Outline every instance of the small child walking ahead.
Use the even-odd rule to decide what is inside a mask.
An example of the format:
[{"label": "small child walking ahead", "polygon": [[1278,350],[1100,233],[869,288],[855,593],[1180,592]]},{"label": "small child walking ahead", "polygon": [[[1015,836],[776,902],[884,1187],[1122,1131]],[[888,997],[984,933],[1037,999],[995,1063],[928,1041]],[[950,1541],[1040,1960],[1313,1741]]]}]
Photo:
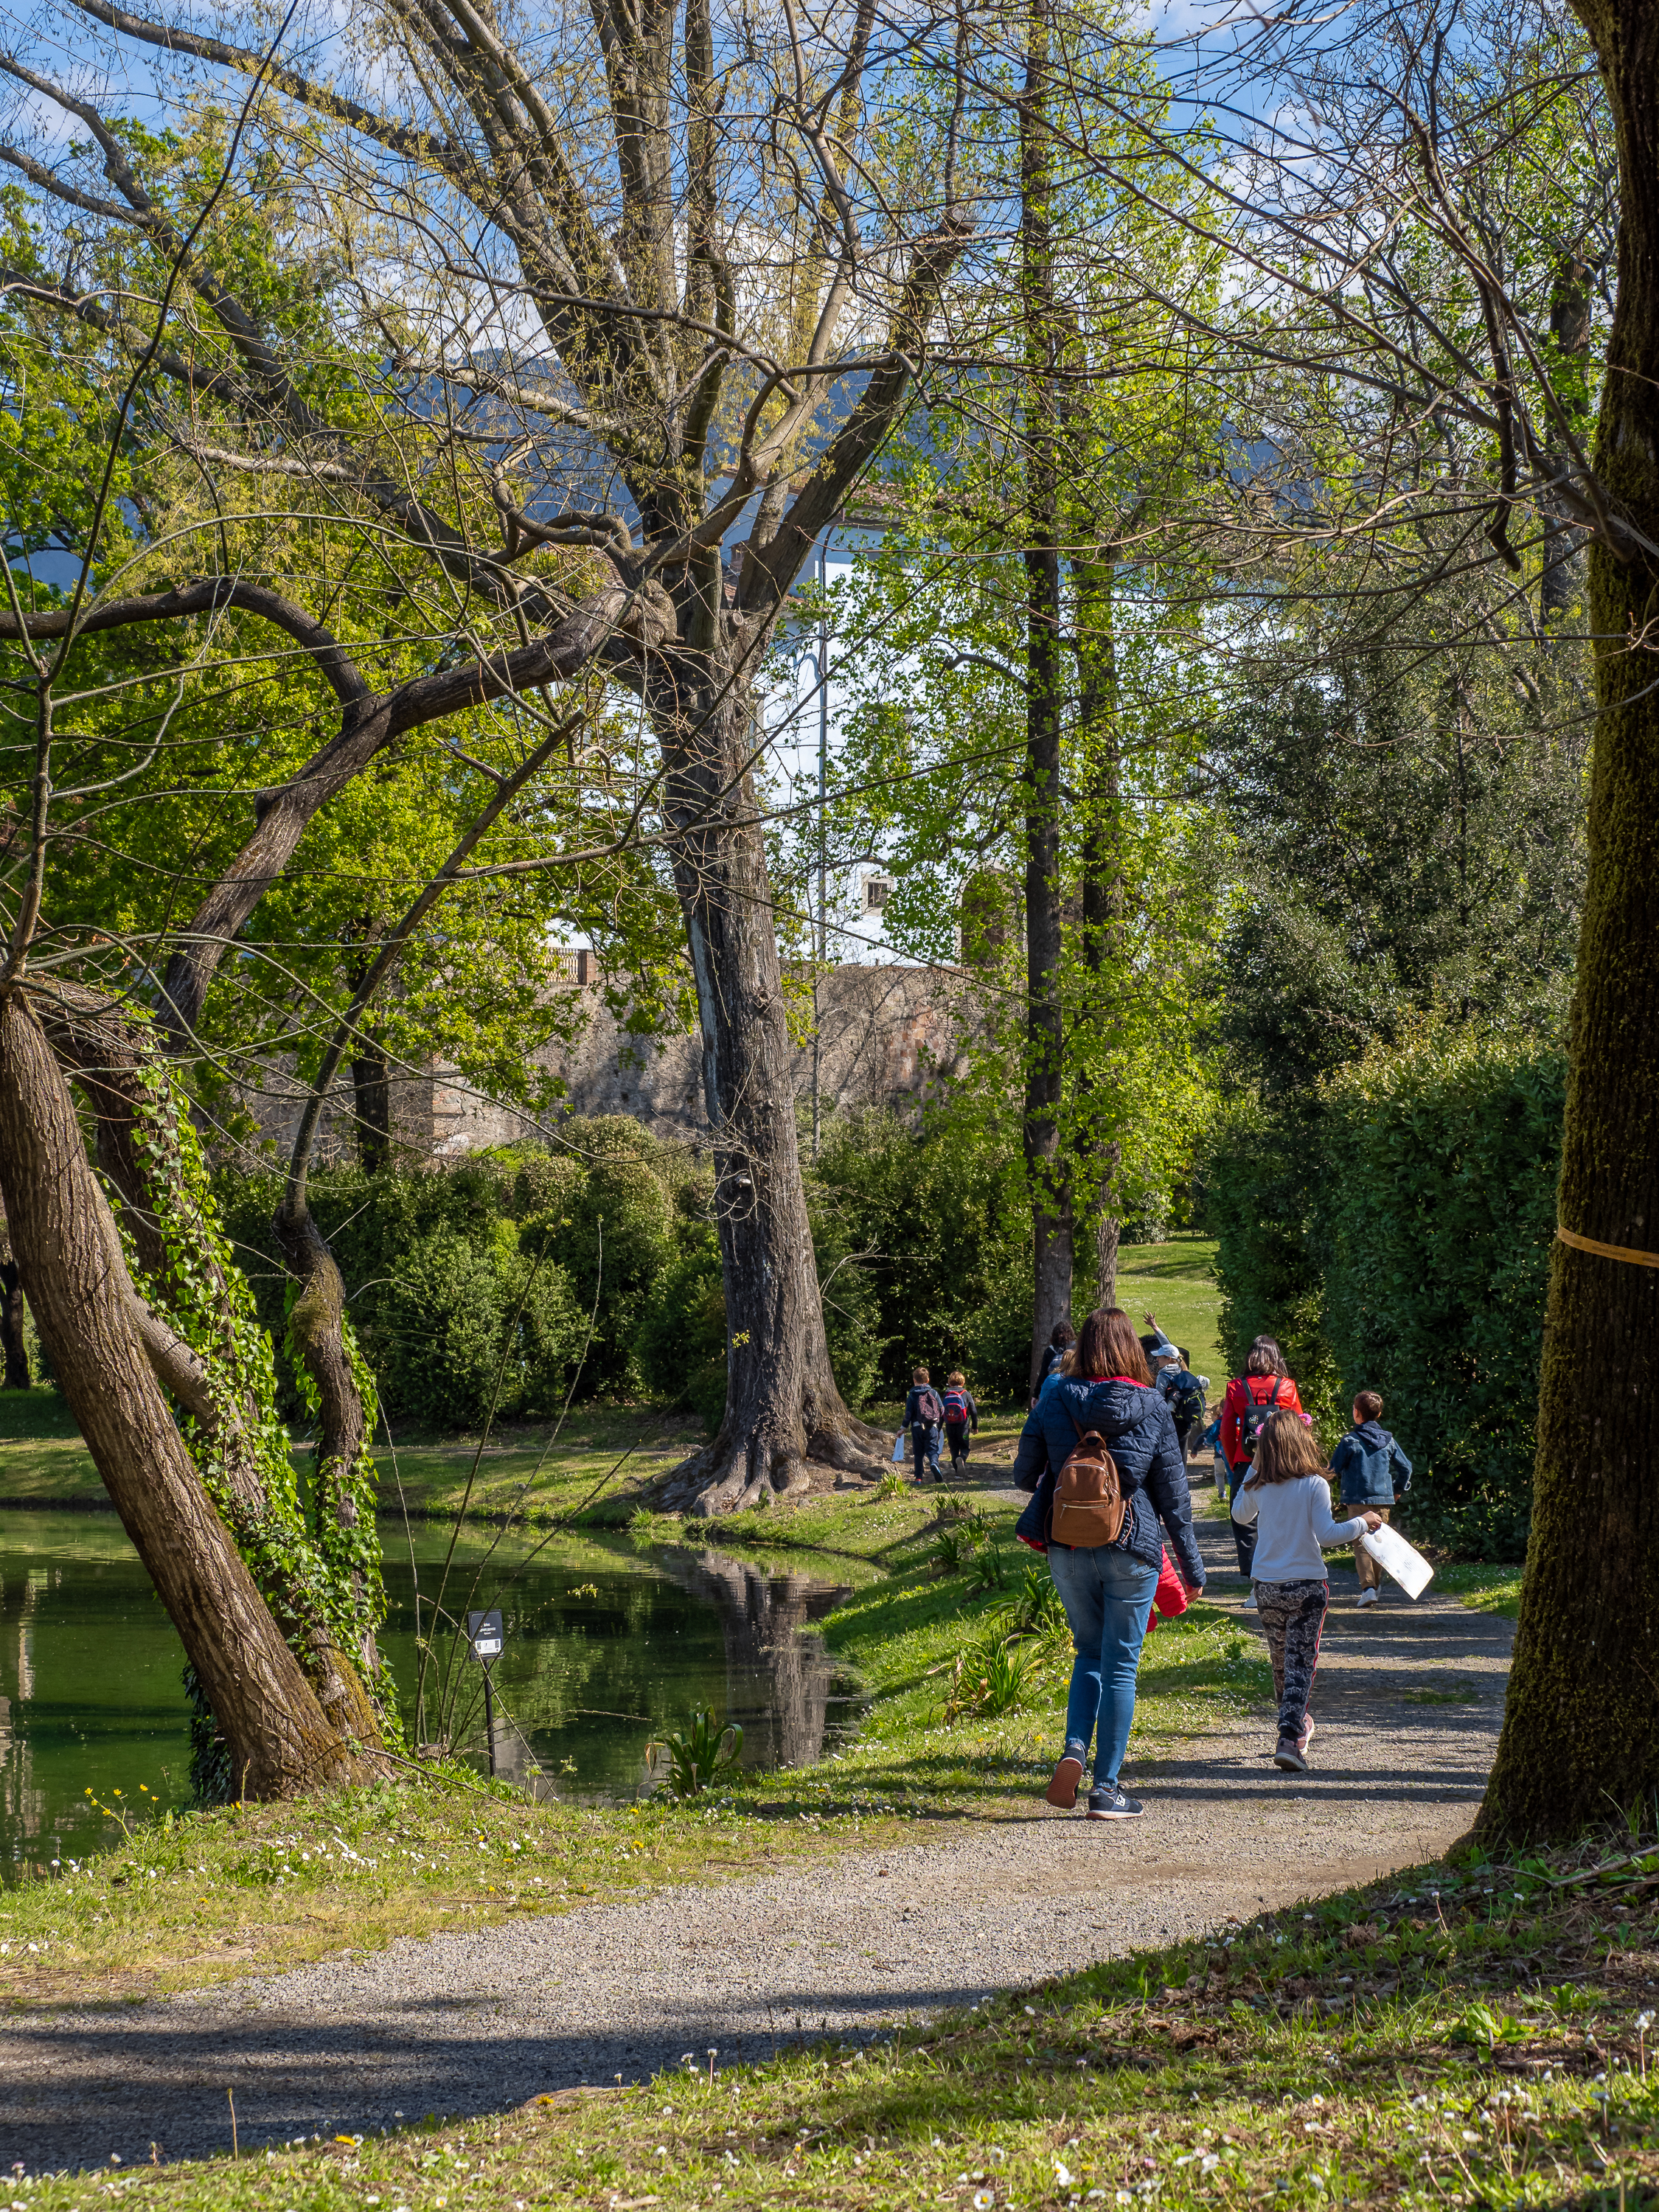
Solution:
[{"label": "small child walking ahead", "polygon": [[[1382,1399],[1374,1391],[1361,1390],[1352,1401],[1353,1428],[1339,1441],[1332,1455],[1331,1474],[1339,1479],[1340,1500],[1346,1507],[1373,1508],[1386,1522],[1398,1498],[1410,1490],[1413,1464],[1392,1435],[1380,1426]],[[1355,1554],[1359,1585],[1358,1607],[1377,1604],[1382,1567],[1363,1546],[1356,1545]]]},{"label": "small child walking ahead", "polygon": [[1232,1517],[1243,1525],[1256,1524],[1257,1538],[1252,1565],[1254,1595],[1272,1656],[1279,1711],[1275,1765],[1285,1771],[1305,1771],[1313,1723],[1308,1710],[1329,1595],[1322,1549],[1349,1542],[1382,1523],[1374,1510],[1340,1524],[1332,1518],[1329,1483],[1310,1431],[1296,1413],[1274,1413],[1260,1431],[1254,1467],[1232,1501]]},{"label": "small child walking ahead", "polygon": [[970,1449],[970,1434],[977,1430],[977,1407],[961,1370],[953,1370],[948,1375],[944,1402],[944,1424],[953,1475],[966,1468]]}]

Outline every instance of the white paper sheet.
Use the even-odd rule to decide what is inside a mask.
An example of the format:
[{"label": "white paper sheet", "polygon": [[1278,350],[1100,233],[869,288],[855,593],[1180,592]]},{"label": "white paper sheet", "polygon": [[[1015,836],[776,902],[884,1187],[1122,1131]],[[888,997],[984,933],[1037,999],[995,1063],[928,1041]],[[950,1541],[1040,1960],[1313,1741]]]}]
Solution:
[{"label": "white paper sheet", "polygon": [[1385,1522],[1377,1530],[1362,1534],[1358,1540],[1381,1566],[1415,1600],[1432,1578],[1433,1570],[1429,1562],[1394,1528]]}]

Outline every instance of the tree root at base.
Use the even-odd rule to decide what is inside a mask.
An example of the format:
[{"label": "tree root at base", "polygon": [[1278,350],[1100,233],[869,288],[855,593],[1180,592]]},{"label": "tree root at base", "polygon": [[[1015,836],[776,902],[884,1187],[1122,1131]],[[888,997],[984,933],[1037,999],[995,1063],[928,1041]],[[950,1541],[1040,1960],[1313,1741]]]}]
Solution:
[{"label": "tree root at base", "polygon": [[688,1512],[703,1519],[752,1507],[770,1492],[795,1499],[848,1486],[848,1476],[860,1485],[875,1483],[887,1469],[890,1440],[860,1421],[854,1425],[880,1449],[880,1457],[860,1448],[853,1437],[838,1431],[818,1430],[810,1439],[805,1455],[742,1449],[705,1447],[667,1471],[654,1487],[657,1510]]}]

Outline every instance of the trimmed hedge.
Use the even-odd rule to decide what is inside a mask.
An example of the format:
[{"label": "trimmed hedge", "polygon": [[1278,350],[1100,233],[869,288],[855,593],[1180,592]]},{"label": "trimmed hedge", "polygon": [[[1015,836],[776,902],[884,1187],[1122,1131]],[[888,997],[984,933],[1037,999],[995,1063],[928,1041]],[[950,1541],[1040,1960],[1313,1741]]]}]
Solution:
[{"label": "trimmed hedge", "polygon": [[1517,1558],[1523,1554],[1529,1513],[1539,1366],[1555,1206],[1565,1075],[1565,1054],[1550,1042],[1431,1037],[1346,1070],[1322,1086],[1316,1105],[1273,1122],[1254,1106],[1232,1113],[1209,1164],[1210,1206],[1224,1290],[1223,1340],[1233,1371],[1257,1330],[1279,1334],[1325,1441],[1346,1426],[1352,1392],[1371,1387],[1383,1395],[1384,1417],[1419,1468],[1405,1516],[1419,1534],[1480,1557]]}]

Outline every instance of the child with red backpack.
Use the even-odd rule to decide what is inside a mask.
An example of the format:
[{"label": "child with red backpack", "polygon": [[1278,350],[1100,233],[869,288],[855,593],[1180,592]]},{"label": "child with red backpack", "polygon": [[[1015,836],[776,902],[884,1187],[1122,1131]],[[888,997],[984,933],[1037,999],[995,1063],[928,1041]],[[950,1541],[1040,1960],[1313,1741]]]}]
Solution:
[{"label": "child with red backpack", "polygon": [[961,1370],[953,1370],[948,1375],[944,1401],[944,1421],[945,1437],[949,1447],[952,1475],[965,1470],[970,1449],[969,1438],[977,1427],[977,1406],[966,1385],[965,1376]]},{"label": "child with red backpack", "polygon": [[[1221,1420],[1220,1443],[1229,1476],[1228,1501],[1238,1494],[1254,1464],[1257,1443],[1267,1419],[1277,1410],[1293,1413],[1310,1427],[1312,1422],[1300,1405],[1295,1382],[1290,1377],[1282,1351],[1275,1339],[1258,1335],[1248,1351],[1243,1376],[1228,1382]],[[1256,1540],[1255,1527],[1232,1521],[1240,1573],[1251,1579]],[[1257,1609],[1254,1588],[1244,1601],[1247,1611]]]}]

